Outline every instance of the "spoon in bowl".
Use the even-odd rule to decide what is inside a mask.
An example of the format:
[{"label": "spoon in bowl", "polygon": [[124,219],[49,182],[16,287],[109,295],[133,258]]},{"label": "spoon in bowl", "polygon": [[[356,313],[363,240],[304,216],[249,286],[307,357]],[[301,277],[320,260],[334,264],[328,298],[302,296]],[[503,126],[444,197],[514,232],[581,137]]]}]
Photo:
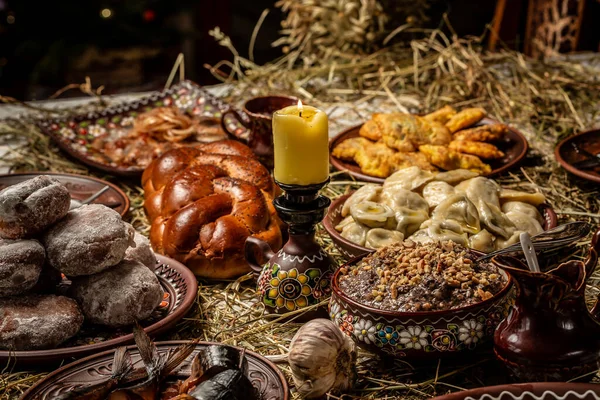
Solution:
[{"label": "spoon in bowl", "polygon": [[520,235],[520,242],[527,264],[529,268],[532,272],[541,272],[535,249],[534,250],[533,244],[531,240],[530,234],[527,232],[522,232]]},{"label": "spoon in bowl", "polygon": [[83,205],[89,204],[96,200],[98,198],[107,191],[111,187],[107,186],[104,186],[104,187],[86,199],[80,201],[72,199],[71,200],[70,210],[81,207]]}]

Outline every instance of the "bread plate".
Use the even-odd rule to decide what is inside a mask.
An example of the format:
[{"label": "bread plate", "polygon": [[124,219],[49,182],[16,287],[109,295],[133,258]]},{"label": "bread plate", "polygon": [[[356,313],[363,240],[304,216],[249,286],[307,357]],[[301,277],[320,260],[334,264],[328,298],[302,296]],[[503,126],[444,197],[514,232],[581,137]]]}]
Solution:
[{"label": "bread plate", "polygon": [[110,188],[105,192],[92,203],[97,204],[102,204],[118,212],[121,216],[125,216],[129,209],[130,205],[130,201],[127,195],[117,186],[107,181],[93,177],[75,174],[46,172],[29,172],[25,173],[20,173],[0,175],[0,190],[5,188],[34,178],[40,175],[46,175],[54,178],[61,182],[68,190],[72,199],[81,201],[91,196],[107,186]]},{"label": "bread plate", "polygon": [[[503,158],[496,160],[488,160],[492,170],[487,176],[494,176],[506,171],[517,165],[526,155],[528,150],[528,142],[522,133],[510,126],[503,139],[496,146],[506,154]],[[359,136],[359,131],[363,124],[347,129],[337,135],[330,140],[330,162],[337,170],[346,172],[358,180],[376,183],[383,183],[385,178],[365,174],[357,164],[339,159],[332,155],[332,150],[340,143],[347,139]],[[480,122],[474,126],[496,124],[499,122],[489,118],[485,118]]]},{"label": "bread plate", "polygon": [[[105,380],[110,376],[111,366],[113,360],[114,350],[108,350],[64,366],[50,374],[37,383],[21,396],[19,400],[50,400],[80,385],[91,385]],[[272,363],[262,356],[246,349],[245,354],[248,361],[248,377],[257,391],[261,400],[288,400],[290,397],[288,384],[280,370]],[[191,362],[201,348],[219,343],[199,342],[194,350],[171,377],[173,381],[177,379],[185,379],[191,374]],[[157,350],[163,355],[186,342],[182,341],[156,342]],[[135,346],[129,346],[129,350],[135,368],[142,365],[141,358]]]},{"label": "bread plate", "polygon": [[[9,361],[21,365],[32,365],[36,366],[49,365],[66,362],[115,347],[125,345],[133,342],[132,327],[115,329],[94,325],[89,325],[85,323],[77,335],[59,347],[54,349],[23,351],[10,351],[0,350],[0,362],[5,364]],[[155,270],[164,291],[163,301],[149,319],[140,322],[149,336],[155,336],[168,330],[184,317],[194,303],[197,293],[197,282],[193,273],[182,264],[164,256],[157,254],[156,256],[158,261]],[[61,290],[65,289],[71,282],[63,279]]]},{"label": "bread plate", "polygon": [[[329,208],[328,212],[323,221],[324,227],[336,247],[345,259],[349,260],[367,253],[373,252],[375,250],[354,243],[344,237],[334,228],[343,220],[342,213],[342,209],[345,202],[353,193],[349,193],[340,197],[332,202]],[[542,204],[538,208],[543,218],[542,229],[547,230],[554,228],[558,225],[558,219],[556,214],[552,208],[546,204]]]}]

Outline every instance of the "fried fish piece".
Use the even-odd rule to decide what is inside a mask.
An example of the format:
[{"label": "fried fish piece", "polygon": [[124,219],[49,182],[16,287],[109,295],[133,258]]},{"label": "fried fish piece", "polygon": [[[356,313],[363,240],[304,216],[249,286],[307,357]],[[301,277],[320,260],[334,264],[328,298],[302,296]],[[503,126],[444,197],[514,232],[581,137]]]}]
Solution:
[{"label": "fried fish piece", "polygon": [[424,116],[423,118],[430,121],[434,121],[439,123],[444,124],[452,117],[458,112],[452,107],[449,105],[447,105],[435,111]]},{"label": "fried fish piece", "polygon": [[473,128],[465,129],[457,131],[453,136],[453,140],[466,140],[482,142],[487,142],[496,141],[500,139],[505,135],[508,130],[507,126],[503,124],[493,124],[489,125],[484,125]]},{"label": "fried fish piece", "polygon": [[418,166],[421,170],[432,171],[438,171],[438,169],[429,162],[426,155],[420,152],[396,152],[393,157],[393,162],[394,172],[398,170],[406,168],[412,166]]},{"label": "fried fish piece", "polygon": [[434,165],[445,170],[465,169],[482,174],[486,174],[491,172],[491,167],[487,164],[483,163],[478,157],[472,155],[459,153],[455,151],[451,150],[444,146],[428,145],[423,145],[419,147],[419,151],[426,155],[429,162]]},{"label": "fried fish piece", "polygon": [[483,159],[498,159],[504,157],[505,154],[494,145],[489,143],[465,140],[456,141],[456,140],[451,142],[448,146],[449,149],[462,153],[471,154]]},{"label": "fried fish piece", "polygon": [[337,158],[348,161],[354,161],[355,156],[358,151],[366,146],[373,145],[374,143],[362,137],[353,137],[345,140],[337,145],[332,151],[332,155]]},{"label": "fried fish piece", "polygon": [[473,125],[478,122],[485,117],[486,113],[482,108],[468,108],[459,112],[448,120],[445,125],[449,129],[452,134],[460,130],[468,127]]},{"label": "fried fish piece", "polygon": [[395,170],[394,163],[394,156],[396,152],[381,142],[373,143],[369,141],[369,145],[365,146],[358,150],[354,157],[355,162],[359,165],[361,169],[365,174],[385,178],[389,176]]},{"label": "fried fish piece", "polygon": [[382,140],[388,146],[402,152],[414,152],[418,146],[424,144],[432,144],[439,145],[448,144],[451,140],[451,134],[445,126],[437,122],[427,120],[419,116],[401,113],[394,113],[390,114],[374,114],[373,119],[377,124],[382,134]]},{"label": "fried fish piece", "polygon": [[359,131],[359,135],[366,138],[374,141],[378,141],[382,138],[382,134],[376,122],[371,119],[363,124]]}]

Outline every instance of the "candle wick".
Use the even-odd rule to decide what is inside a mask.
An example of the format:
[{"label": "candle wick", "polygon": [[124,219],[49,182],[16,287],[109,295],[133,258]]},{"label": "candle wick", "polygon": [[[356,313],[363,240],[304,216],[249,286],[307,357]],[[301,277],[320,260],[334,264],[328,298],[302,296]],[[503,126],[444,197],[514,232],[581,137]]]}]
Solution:
[{"label": "candle wick", "polygon": [[299,117],[302,117],[302,112],[300,109],[299,113]]}]

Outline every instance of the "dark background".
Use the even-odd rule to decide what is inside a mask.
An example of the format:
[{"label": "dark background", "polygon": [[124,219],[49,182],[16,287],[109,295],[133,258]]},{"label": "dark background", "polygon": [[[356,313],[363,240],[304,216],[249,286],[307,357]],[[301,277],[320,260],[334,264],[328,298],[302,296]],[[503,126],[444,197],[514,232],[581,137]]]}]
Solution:
[{"label": "dark background", "polygon": [[[270,46],[277,37],[282,16],[272,0],[0,0],[0,94],[25,100],[46,98],[67,84],[84,82],[85,76],[90,76],[93,86],[106,85],[105,93],[158,89],[163,86],[179,52],[184,52],[186,59],[186,76],[202,84],[219,83],[204,66],[231,57],[228,50],[220,46],[207,34],[215,25],[232,38],[233,43],[242,55],[247,55],[250,38],[254,27],[264,8],[272,9],[260,31],[254,51],[256,62],[263,63],[281,55],[281,50]],[[432,5],[426,27],[441,27],[443,14],[447,13],[453,27],[459,35],[480,35],[494,16],[495,0],[429,0]],[[510,18],[509,37],[503,38],[510,47],[521,49],[527,0],[508,0],[507,14]],[[582,31],[579,50],[597,50],[599,30],[593,20],[600,17],[600,1],[588,0]],[[394,25],[401,25],[406,21],[394,21]]]}]

